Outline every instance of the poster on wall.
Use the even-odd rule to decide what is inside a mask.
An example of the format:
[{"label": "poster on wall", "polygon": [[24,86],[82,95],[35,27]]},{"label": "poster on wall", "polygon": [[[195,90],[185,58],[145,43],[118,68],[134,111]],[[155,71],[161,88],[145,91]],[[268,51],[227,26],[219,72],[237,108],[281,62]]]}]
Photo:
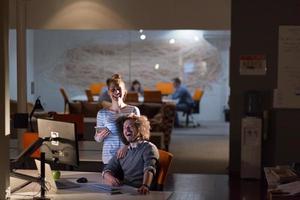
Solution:
[{"label": "poster on wall", "polygon": [[300,26],[279,26],[278,57],[278,71],[277,88],[274,92],[273,99],[273,106],[276,108],[300,108],[300,47]]},{"label": "poster on wall", "polygon": [[261,55],[257,54],[259,55],[241,55],[240,58],[240,75],[265,75],[267,70],[266,63],[266,57],[265,55]]}]

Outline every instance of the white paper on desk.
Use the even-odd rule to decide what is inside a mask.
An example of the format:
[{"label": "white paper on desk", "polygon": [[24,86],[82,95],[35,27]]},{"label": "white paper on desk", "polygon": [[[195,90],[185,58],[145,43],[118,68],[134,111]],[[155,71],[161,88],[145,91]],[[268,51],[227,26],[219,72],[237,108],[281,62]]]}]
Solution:
[{"label": "white paper on desk", "polygon": [[121,187],[116,187],[101,183],[93,183],[87,184],[85,183],[86,186],[95,190],[96,191],[108,192],[121,191]]},{"label": "white paper on desk", "polygon": [[297,181],[293,182],[285,184],[278,185],[277,190],[278,188],[281,192],[288,193],[290,195],[295,195],[300,194],[300,181]]}]

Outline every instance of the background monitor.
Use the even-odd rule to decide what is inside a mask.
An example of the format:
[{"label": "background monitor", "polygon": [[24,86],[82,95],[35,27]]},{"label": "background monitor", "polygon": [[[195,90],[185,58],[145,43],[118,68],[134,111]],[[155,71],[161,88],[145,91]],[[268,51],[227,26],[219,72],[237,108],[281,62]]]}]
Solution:
[{"label": "background monitor", "polygon": [[78,145],[76,135],[76,131],[75,123],[64,122],[51,120],[47,119],[37,119],[39,138],[51,138],[54,140],[44,142],[41,147],[41,151],[45,153],[45,157],[46,161],[50,161],[54,162],[73,166],[77,167],[79,164]]}]

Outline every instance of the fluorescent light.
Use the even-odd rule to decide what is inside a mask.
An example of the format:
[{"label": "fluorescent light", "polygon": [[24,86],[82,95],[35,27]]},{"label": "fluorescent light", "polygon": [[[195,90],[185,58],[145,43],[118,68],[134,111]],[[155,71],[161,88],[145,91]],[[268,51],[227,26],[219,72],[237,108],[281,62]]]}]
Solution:
[{"label": "fluorescent light", "polygon": [[140,34],[140,39],[143,40],[147,39],[146,38],[146,35],[142,34],[141,36]]}]

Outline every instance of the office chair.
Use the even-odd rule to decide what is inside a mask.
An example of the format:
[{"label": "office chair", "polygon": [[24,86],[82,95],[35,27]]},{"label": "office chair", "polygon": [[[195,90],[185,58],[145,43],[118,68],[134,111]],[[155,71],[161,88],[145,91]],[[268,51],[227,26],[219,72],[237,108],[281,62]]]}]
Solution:
[{"label": "office chair", "polygon": [[74,123],[75,123],[75,126],[77,138],[78,140],[82,140],[83,139],[84,129],[84,122],[83,115],[79,114],[61,114],[53,113],[53,119],[57,121],[67,122]]},{"label": "office chair", "polygon": [[[38,133],[34,132],[24,132],[22,138],[22,145],[23,149],[26,149],[27,148],[32,144],[39,138]],[[33,154],[32,153],[30,157],[33,158],[40,158],[40,149],[36,150]]]},{"label": "office chair", "polygon": [[70,112],[69,111],[69,106],[68,108],[69,103],[69,99],[64,89],[65,88],[60,88],[60,91],[63,97],[64,101],[64,113]]},{"label": "office chair", "polygon": [[159,170],[157,178],[157,181],[156,190],[162,191],[166,180],[167,175],[171,162],[173,158],[173,154],[170,153],[166,151],[162,150],[159,149]]},{"label": "office chair", "polygon": [[87,99],[88,102],[93,102],[94,100],[93,95],[91,91],[92,90],[86,89],[85,92]]},{"label": "office chair", "polygon": [[[186,120],[185,124],[187,128],[189,124],[191,122],[193,123],[193,127],[200,126],[200,124],[195,122],[193,115],[194,114],[199,114],[200,112],[200,102],[204,93],[204,91],[199,88],[196,88],[194,92],[193,98],[194,102],[194,106],[189,109],[188,111],[183,113],[183,115],[186,115]],[[191,117],[191,121],[190,119]]]},{"label": "office chair", "polygon": [[105,84],[107,83],[101,82],[97,83],[92,83],[89,85],[89,89],[91,92],[93,96],[99,95],[100,92],[103,87],[107,85]]},{"label": "office chair", "polygon": [[155,90],[149,90],[145,91],[144,89],[144,103],[161,103],[162,101],[162,96],[161,91]]},{"label": "office chair", "polygon": [[157,90],[161,91],[162,95],[169,95],[173,93],[174,91],[174,87],[172,82],[157,82],[155,86]]},{"label": "office chair", "polygon": [[138,97],[138,93],[136,92],[129,92],[126,94],[125,101],[125,102],[129,102],[138,103],[139,102]]}]

